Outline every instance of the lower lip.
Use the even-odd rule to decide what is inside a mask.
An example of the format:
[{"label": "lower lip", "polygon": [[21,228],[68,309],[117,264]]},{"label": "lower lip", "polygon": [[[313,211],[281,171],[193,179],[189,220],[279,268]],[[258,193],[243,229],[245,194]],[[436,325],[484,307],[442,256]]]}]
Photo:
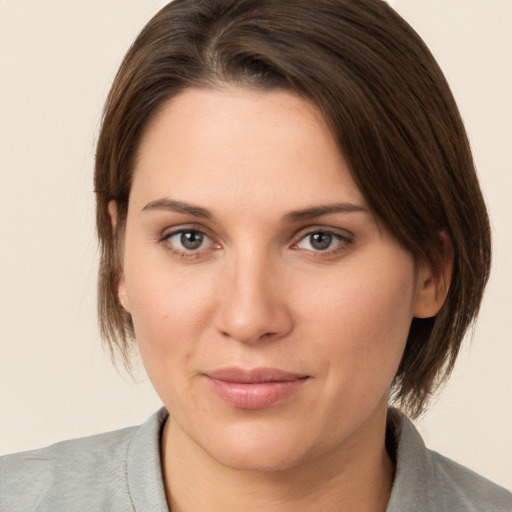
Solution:
[{"label": "lower lip", "polygon": [[219,397],[232,406],[236,408],[251,410],[263,409],[271,406],[295,393],[308,379],[304,378],[287,381],[279,381],[255,383],[245,383],[224,381],[212,378],[207,378],[213,390]]}]

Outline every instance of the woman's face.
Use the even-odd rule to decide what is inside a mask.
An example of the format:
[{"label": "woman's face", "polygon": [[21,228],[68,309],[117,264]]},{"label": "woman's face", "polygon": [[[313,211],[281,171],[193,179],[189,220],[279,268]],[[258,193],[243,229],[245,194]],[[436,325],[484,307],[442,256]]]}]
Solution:
[{"label": "woman's face", "polygon": [[284,91],[261,92],[228,87],[215,90],[187,90],[164,106],[148,127],[139,151],[129,203],[120,294],[126,309],[131,313],[139,349],[149,377],[171,415],[171,426],[181,437],[199,447],[204,454],[229,467],[245,469],[283,469],[330,454],[347,451],[382,435],[388,394],[402,354],[413,314],[424,314],[424,271],[415,269],[412,258],[378,226],[319,112],[305,100]]}]

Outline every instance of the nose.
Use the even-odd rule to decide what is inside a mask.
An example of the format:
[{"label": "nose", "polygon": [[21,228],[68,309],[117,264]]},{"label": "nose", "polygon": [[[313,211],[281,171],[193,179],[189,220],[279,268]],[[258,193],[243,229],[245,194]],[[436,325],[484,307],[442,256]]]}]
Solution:
[{"label": "nose", "polygon": [[265,340],[276,340],[288,334],[293,329],[293,322],[287,299],[286,287],[280,280],[282,273],[264,258],[259,257],[254,254],[250,254],[245,257],[239,256],[235,261],[231,261],[222,277],[222,282],[219,286],[218,305],[215,318],[216,329],[223,335],[244,343],[253,343]]}]

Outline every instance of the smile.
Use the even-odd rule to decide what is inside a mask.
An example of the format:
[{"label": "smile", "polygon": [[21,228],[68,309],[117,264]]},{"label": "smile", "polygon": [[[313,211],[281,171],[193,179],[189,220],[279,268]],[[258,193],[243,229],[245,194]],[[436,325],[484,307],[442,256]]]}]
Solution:
[{"label": "smile", "polygon": [[257,368],[250,370],[235,368],[225,368],[206,373],[205,375],[211,388],[217,396],[235,408],[251,410],[263,409],[273,405],[296,392],[308,380],[310,376],[291,373],[276,369],[268,368]]}]

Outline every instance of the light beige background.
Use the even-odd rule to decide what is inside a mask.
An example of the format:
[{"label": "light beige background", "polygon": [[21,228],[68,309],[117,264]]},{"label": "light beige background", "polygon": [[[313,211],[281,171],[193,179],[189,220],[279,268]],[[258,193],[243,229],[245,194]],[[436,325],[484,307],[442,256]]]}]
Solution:
[{"label": "light beige background", "polygon": [[[136,382],[114,370],[97,334],[95,313],[96,259],[92,183],[93,153],[102,104],[122,55],[139,29],[164,2],[144,0],[0,0],[0,453],[32,448],[62,440],[143,422],[160,404],[141,370]],[[458,100],[472,142],[495,233],[495,257],[492,277],[472,343],[467,344],[451,381],[419,425],[429,445],[507,487],[512,487],[512,337],[509,325],[512,315],[512,176],[510,158],[512,139],[512,0],[396,0],[391,4],[422,34],[443,67]]]}]

